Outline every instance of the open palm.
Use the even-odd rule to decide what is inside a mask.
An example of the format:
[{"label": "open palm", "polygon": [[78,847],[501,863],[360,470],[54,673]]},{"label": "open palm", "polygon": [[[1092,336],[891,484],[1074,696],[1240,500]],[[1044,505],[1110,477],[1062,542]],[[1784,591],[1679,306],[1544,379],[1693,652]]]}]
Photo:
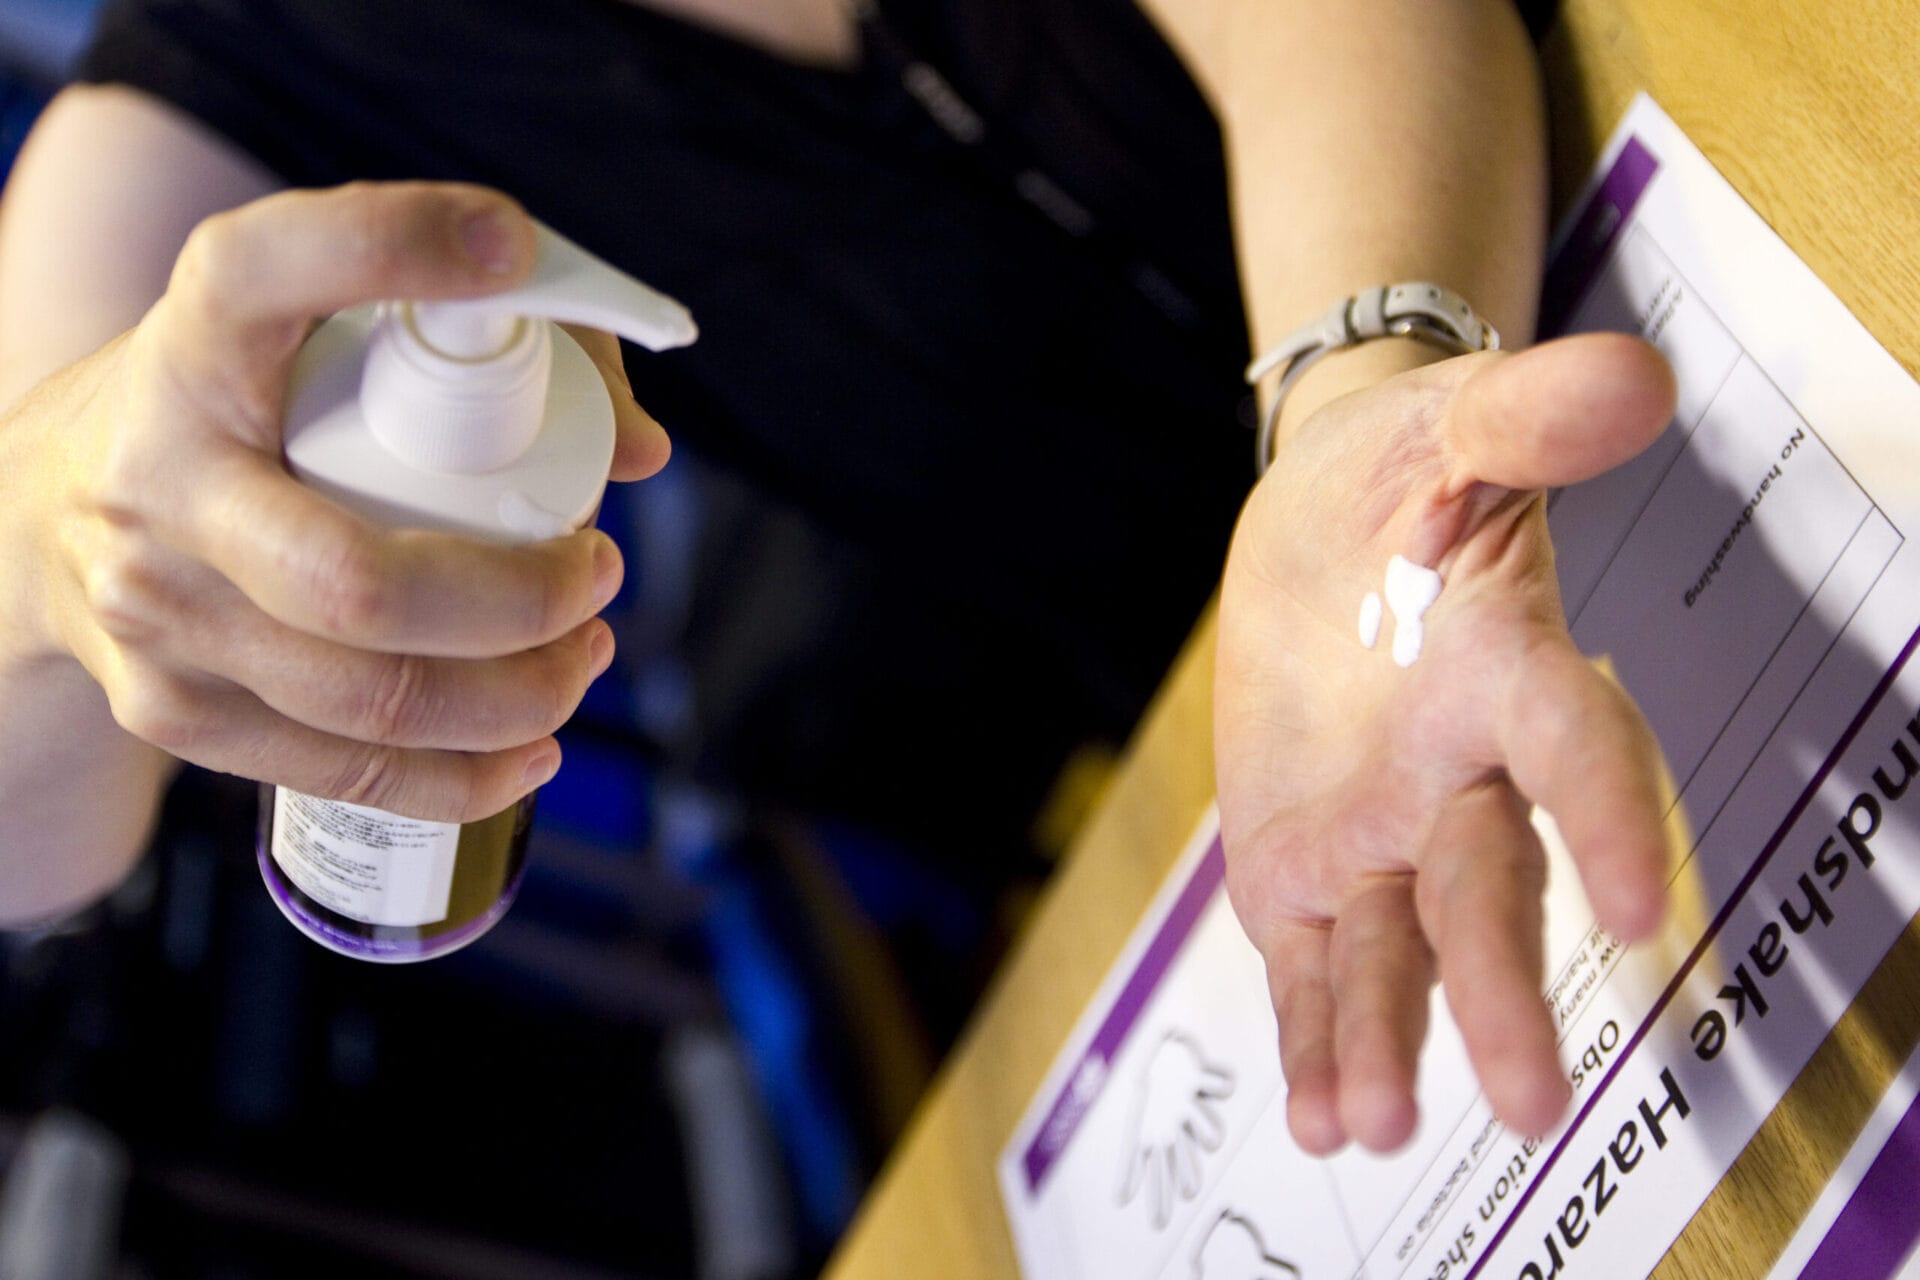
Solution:
[{"label": "open palm", "polygon": [[[1296,1140],[1323,1153],[1351,1138],[1378,1150],[1402,1143],[1414,1126],[1413,1079],[1436,975],[1497,1116],[1535,1134],[1558,1118],[1568,1094],[1541,994],[1542,851],[1527,819],[1532,803],[1555,815],[1602,924],[1629,941],[1653,929],[1663,908],[1665,849],[1660,823],[1657,747],[1636,707],[1574,648],[1560,607],[1542,491],[1586,479],[1626,460],[1651,441],[1672,414],[1673,378],[1656,353],[1635,339],[1602,334],[1545,345],[1517,356],[1489,354],[1444,361],[1327,405],[1289,440],[1243,512],[1223,586],[1216,695],[1216,756],[1231,900],[1267,965]],[[1371,651],[1358,637],[1361,599],[1379,590],[1393,555],[1439,570],[1445,585],[1426,616],[1420,657],[1403,669],[1388,652],[1393,619]]]}]

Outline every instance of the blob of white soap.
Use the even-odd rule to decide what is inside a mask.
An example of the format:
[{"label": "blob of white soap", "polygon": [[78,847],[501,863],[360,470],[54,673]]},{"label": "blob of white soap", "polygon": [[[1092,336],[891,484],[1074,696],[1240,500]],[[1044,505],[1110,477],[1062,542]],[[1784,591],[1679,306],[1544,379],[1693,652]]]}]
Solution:
[{"label": "blob of white soap", "polygon": [[1362,601],[1359,618],[1359,639],[1363,646],[1370,650],[1374,648],[1381,628],[1383,616],[1383,601],[1378,593],[1368,592]]},{"label": "blob of white soap", "polygon": [[1439,596],[1443,584],[1439,572],[1418,565],[1396,554],[1391,559],[1386,573],[1385,600],[1395,619],[1395,631],[1392,649],[1394,661],[1401,667],[1409,667],[1421,654],[1424,632],[1422,617]]}]

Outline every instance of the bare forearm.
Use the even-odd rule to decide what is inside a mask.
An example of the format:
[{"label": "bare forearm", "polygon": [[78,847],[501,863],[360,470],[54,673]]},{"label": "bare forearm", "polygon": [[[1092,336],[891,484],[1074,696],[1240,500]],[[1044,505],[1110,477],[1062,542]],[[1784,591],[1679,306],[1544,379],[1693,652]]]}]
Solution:
[{"label": "bare forearm", "polygon": [[51,107],[28,141],[0,212],[0,558],[0,926],[30,922],[81,905],[117,882],[143,847],[172,759],[118,726],[101,686],[68,650],[45,600],[49,563],[72,563],[87,554],[58,517],[60,489],[85,482],[87,462],[67,452],[80,436],[77,425],[112,360],[90,356],[138,321],[164,289],[173,260],[192,225],[214,210],[269,190],[273,180],[189,121],[125,89],[87,88],[66,91]]},{"label": "bare forearm", "polygon": [[[118,353],[112,350],[56,374],[0,412],[0,483],[14,487],[0,511],[0,544],[11,548],[11,572],[0,574],[0,927],[34,923],[77,908],[119,880],[144,844],[160,790],[173,765],[169,757],[125,733],[114,720],[101,687],[64,648],[45,591],[47,576],[28,549],[41,541],[71,542],[71,530],[50,528],[42,501],[71,471],[58,465],[81,417]],[[69,556],[83,549],[63,544]]]},{"label": "bare forearm", "polygon": [[156,799],[173,767],[172,759],[123,732],[110,716],[102,689],[72,660],[47,659],[0,674],[0,737],[11,759],[0,773],[0,927],[30,924],[82,906],[123,877],[147,839]]},{"label": "bare forearm", "polygon": [[[1225,129],[1240,263],[1255,343],[1261,349],[1320,314],[1332,300],[1369,286],[1411,279],[1432,279],[1465,296],[1514,346],[1531,338],[1545,227],[1545,143],[1537,76],[1527,35],[1509,0],[1266,0],[1147,0],[1146,4],[1210,96]],[[1289,423],[1332,396],[1439,354],[1411,343],[1370,344],[1317,365],[1289,398]]]}]

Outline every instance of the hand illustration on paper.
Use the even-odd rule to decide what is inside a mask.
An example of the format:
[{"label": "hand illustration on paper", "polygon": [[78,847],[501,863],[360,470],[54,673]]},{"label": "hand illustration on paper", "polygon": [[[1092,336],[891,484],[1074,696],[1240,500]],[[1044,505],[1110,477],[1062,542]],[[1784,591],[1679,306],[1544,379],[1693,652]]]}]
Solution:
[{"label": "hand illustration on paper", "polygon": [[1249,1219],[1230,1210],[1223,1210],[1193,1252],[1191,1280],[1303,1280],[1303,1273],[1294,1264],[1272,1256],[1258,1230]]},{"label": "hand illustration on paper", "polygon": [[1217,1104],[1233,1094],[1234,1074],[1225,1067],[1208,1061],[1198,1041],[1186,1031],[1174,1030],[1164,1035],[1140,1075],[1123,1153],[1124,1165],[1117,1200],[1123,1207],[1133,1202],[1145,1189],[1147,1206],[1155,1231],[1166,1228],[1179,1201],[1196,1199],[1203,1184],[1201,1165],[1203,1156],[1219,1149],[1225,1138],[1225,1124]]}]

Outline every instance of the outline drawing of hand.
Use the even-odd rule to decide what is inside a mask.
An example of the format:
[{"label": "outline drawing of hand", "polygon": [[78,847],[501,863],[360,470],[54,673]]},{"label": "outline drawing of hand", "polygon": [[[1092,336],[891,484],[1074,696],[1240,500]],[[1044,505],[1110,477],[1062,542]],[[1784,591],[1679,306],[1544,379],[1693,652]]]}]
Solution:
[{"label": "outline drawing of hand", "polygon": [[1196,1037],[1179,1029],[1168,1031],[1141,1070],[1123,1152],[1124,1164],[1116,1201],[1123,1207],[1132,1203],[1144,1188],[1154,1230],[1163,1230],[1171,1220],[1178,1200],[1195,1200],[1202,1188],[1201,1157],[1220,1149],[1227,1132],[1217,1103],[1232,1095],[1236,1078],[1228,1068],[1208,1061]]},{"label": "outline drawing of hand", "polygon": [[1196,1247],[1192,1259],[1191,1280],[1304,1280],[1303,1273],[1293,1264],[1270,1254],[1258,1230],[1248,1218],[1231,1210],[1223,1210]]}]

